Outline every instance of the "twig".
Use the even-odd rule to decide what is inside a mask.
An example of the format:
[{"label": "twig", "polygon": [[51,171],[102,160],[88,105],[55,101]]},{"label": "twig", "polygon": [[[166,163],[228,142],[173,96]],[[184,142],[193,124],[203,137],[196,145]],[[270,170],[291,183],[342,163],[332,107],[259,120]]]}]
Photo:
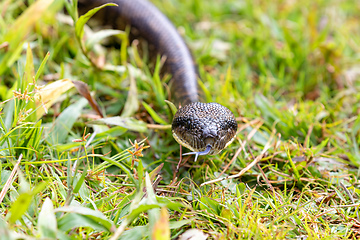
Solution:
[{"label": "twig", "polygon": [[174,172],[173,177],[172,183],[175,183],[177,178],[176,176],[179,171],[182,160],[182,145],[180,145],[180,157],[178,163]]}]

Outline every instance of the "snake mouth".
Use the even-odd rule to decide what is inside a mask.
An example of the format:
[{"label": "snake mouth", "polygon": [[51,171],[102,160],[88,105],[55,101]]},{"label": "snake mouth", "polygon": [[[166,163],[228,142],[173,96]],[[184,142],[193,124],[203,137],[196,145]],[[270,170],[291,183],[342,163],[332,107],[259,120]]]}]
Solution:
[{"label": "snake mouth", "polygon": [[212,146],[211,145],[207,145],[206,149],[204,151],[194,152],[187,153],[183,154],[183,156],[188,155],[195,155],[195,159],[194,162],[196,162],[198,157],[198,156],[205,155],[209,154],[212,148]]},{"label": "snake mouth", "polygon": [[204,137],[202,141],[202,144],[200,144],[204,146],[204,144],[207,148],[207,146],[211,146],[213,148],[214,145],[215,147],[217,140],[216,142],[216,137],[212,136],[206,136],[208,137]]}]

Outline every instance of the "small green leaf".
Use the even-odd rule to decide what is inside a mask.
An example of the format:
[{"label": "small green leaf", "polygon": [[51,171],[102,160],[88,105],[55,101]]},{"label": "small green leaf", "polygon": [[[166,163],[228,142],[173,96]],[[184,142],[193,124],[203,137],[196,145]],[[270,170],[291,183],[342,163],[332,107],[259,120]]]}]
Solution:
[{"label": "small green leaf", "polygon": [[297,171],[301,171],[305,168],[307,164],[306,161],[304,161],[297,163],[296,166]]},{"label": "small green leaf", "polygon": [[225,209],[225,208],[221,211],[221,215],[220,213],[221,217],[222,217],[230,221],[234,216],[231,210],[229,209]]},{"label": "small green leaf", "polygon": [[225,83],[223,84],[222,91],[222,96],[224,96],[228,95],[231,88],[230,83],[232,79],[231,70],[231,65],[229,65],[227,69],[225,80]]},{"label": "small green leaf", "polygon": [[30,45],[28,42],[26,56],[25,73],[23,84],[24,84],[27,86],[28,84],[33,82],[33,78],[35,74],[34,70],[33,55],[32,51],[30,47]]},{"label": "small green leaf", "polygon": [[37,194],[43,190],[47,185],[49,183],[45,182],[42,182],[36,186],[32,191],[25,192],[20,194],[12,205],[9,212],[10,212],[9,222],[13,224],[14,223],[22,217],[22,215],[26,212],[30,205],[33,199],[33,196]]},{"label": "small green leaf", "polygon": [[136,82],[134,77],[130,74],[130,85],[126,102],[125,103],[123,111],[121,115],[121,117],[129,117],[134,115],[139,108],[139,104],[137,90]]},{"label": "small green leaf", "polygon": [[298,181],[300,180],[300,175],[292,159],[290,154],[290,150],[288,149],[286,149],[287,155],[291,166],[294,172],[295,176]]},{"label": "small green leaf", "polygon": [[159,204],[145,204],[141,205],[131,211],[131,212],[128,216],[128,217],[130,220],[135,219],[138,215],[151,209],[158,208],[159,208],[163,205]]},{"label": "small green leaf", "polygon": [[150,181],[150,177],[148,173],[146,171],[145,180],[145,184],[146,188],[147,198],[146,202],[149,204],[157,203],[156,197],[154,191],[151,180]]},{"label": "small green leaf", "polygon": [[185,225],[189,224],[193,221],[195,220],[193,219],[185,219],[187,220],[174,221],[170,221],[169,224],[170,229],[178,229]]},{"label": "small green leaf", "polygon": [[[106,230],[110,231],[114,224],[111,220],[107,219],[105,215],[99,211],[84,207],[80,206],[65,206],[67,207],[62,207],[55,209],[55,212],[61,212],[68,213],[63,217],[58,220],[59,229],[66,231],[75,227],[81,227],[88,226],[92,227],[96,229]],[[69,224],[70,221],[73,224]]]},{"label": "small green leaf", "polygon": [[75,29],[76,35],[78,38],[78,39],[82,39],[84,32],[84,26],[91,17],[97,12],[103,8],[107,6],[118,6],[117,4],[111,3],[107,3],[109,4],[104,4],[89,11],[85,14],[79,17],[79,18],[75,25]]},{"label": "small green leaf", "polygon": [[321,151],[324,149],[327,144],[329,140],[329,138],[327,138],[324,140],[318,145],[314,148],[313,153],[315,155],[316,155]]},{"label": "small green leaf", "polygon": [[35,78],[35,80],[36,82],[42,73],[43,71],[43,69],[46,63],[50,56],[50,52],[47,52],[47,53],[40,65],[39,68],[36,73]]},{"label": "small green leaf", "polygon": [[[23,90],[27,89],[28,92],[30,92],[34,87],[28,84],[33,82],[33,79],[35,74],[34,69],[34,65],[33,54],[29,43],[28,43],[26,55],[26,60],[24,76],[24,81],[22,81],[23,86],[22,87]],[[31,110],[36,108],[35,103],[36,102],[30,101],[26,104],[26,110]],[[25,120],[31,122],[36,121],[36,114],[29,114]]]},{"label": "small green leaf", "polygon": [[137,169],[138,177],[139,181],[137,182],[138,184],[136,185],[137,191],[141,191],[141,188],[143,180],[144,174],[144,170],[143,165],[141,160],[140,162],[139,160]]},{"label": "small green leaf", "polygon": [[[73,191],[74,193],[78,193],[80,189],[81,186],[83,185],[85,177],[87,174],[87,169],[86,167],[81,175],[80,174],[77,174],[76,177],[77,179],[75,187],[74,185],[74,189]],[[80,177],[78,176],[80,175]]]},{"label": "small green leaf", "polygon": [[237,193],[237,197],[240,197],[242,193],[243,194],[244,194],[246,190],[246,185],[242,182],[240,182],[237,186],[238,191]]},{"label": "small green leaf", "polygon": [[171,110],[173,115],[175,115],[178,109],[176,108],[175,104],[167,100],[164,101],[167,103]]},{"label": "small green leaf", "polygon": [[25,213],[29,206],[32,200],[32,195],[29,193],[21,193],[16,200],[12,205],[10,209],[10,213],[11,213],[9,220],[9,221],[12,225],[14,223],[19,219],[20,219],[23,214]]},{"label": "small green leaf", "polygon": [[208,197],[204,196],[200,198],[200,209],[205,210],[206,210],[210,213],[212,213],[216,215],[219,215],[221,211],[221,205],[216,201]]},{"label": "small green leaf", "polygon": [[99,133],[97,133],[94,140],[109,139],[109,137],[115,138],[120,136],[124,134],[124,133],[128,130],[123,127],[118,126],[112,127],[110,128],[104,125],[96,125],[96,129],[99,129],[100,127],[104,127],[108,129],[108,130],[103,131]]},{"label": "small green leaf", "polygon": [[57,229],[57,223],[53,205],[51,199],[47,197],[44,202],[39,215],[38,221],[38,225],[40,233],[41,238],[52,239],[57,239],[57,233],[56,235]]},{"label": "small green leaf", "polygon": [[321,178],[322,176],[321,172],[319,171],[317,167],[313,166],[308,166],[307,168],[310,172],[312,176],[317,178]]},{"label": "small green leaf", "polygon": [[143,102],[142,103],[143,105],[148,112],[154,120],[155,121],[158,123],[165,125],[169,124],[159,116],[147,103]]},{"label": "small green leaf", "polygon": [[176,211],[181,212],[181,208],[190,208],[190,206],[188,206],[183,203],[169,200],[170,199],[162,198],[157,198],[157,202],[161,204],[163,205],[161,206],[165,206],[169,209]]},{"label": "small green leaf", "polygon": [[90,227],[96,230],[103,231],[110,231],[106,227],[94,220],[86,216],[74,213],[69,213],[58,219],[58,222],[59,230],[65,231],[65,232],[74,228],[83,227]]},{"label": "small green leaf", "polygon": [[88,104],[87,100],[85,98],[81,98],[79,101],[73,104],[68,107],[59,115],[55,121],[54,127],[52,129],[47,138],[47,139],[51,144],[55,145],[55,144],[64,142],[75,122],[81,114],[82,113],[82,109]]},{"label": "small green leaf", "polygon": [[340,189],[334,188],[335,192],[336,192],[338,197],[345,203],[347,203],[347,201],[343,194],[338,190]]},{"label": "small green leaf", "polygon": [[161,63],[161,59],[158,55],[154,71],[153,78],[153,86],[156,96],[156,98],[159,104],[162,106],[164,105],[165,96],[164,94],[164,90],[163,86],[161,82],[160,75]]}]

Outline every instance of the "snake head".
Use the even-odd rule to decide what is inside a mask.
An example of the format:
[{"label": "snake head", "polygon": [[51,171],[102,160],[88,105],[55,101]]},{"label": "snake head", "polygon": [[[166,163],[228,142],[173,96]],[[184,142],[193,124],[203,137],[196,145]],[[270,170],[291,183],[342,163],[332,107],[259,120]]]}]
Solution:
[{"label": "snake head", "polygon": [[213,155],[218,153],[221,151],[233,141],[237,130],[237,124],[233,113],[227,108],[217,103],[205,103],[196,102],[187,105],[179,109],[175,115],[172,124],[172,130],[174,138],[180,144],[193,151],[191,154],[196,154],[196,156],[209,154]]}]

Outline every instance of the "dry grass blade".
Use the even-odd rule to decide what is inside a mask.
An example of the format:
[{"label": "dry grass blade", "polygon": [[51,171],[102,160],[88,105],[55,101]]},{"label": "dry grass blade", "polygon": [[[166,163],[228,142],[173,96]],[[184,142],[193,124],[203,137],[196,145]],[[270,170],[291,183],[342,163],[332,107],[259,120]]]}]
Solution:
[{"label": "dry grass blade", "polygon": [[[238,149],[233,157],[220,174],[219,177],[225,172],[241,152],[246,150],[244,149],[247,142],[248,141],[254,136],[257,131],[263,124],[261,121],[257,123],[257,124],[248,135],[247,137],[247,141],[242,142],[240,147]],[[251,126],[253,122],[249,122],[251,123],[248,123],[240,129],[239,129],[237,134],[242,131],[245,127]]]},{"label": "dry grass blade", "polygon": [[269,148],[271,147],[273,138],[274,138],[275,132],[274,130],[268,141],[265,145],[264,148],[260,154],[246,167],[237,174],[209,181],[205,182],[200,185],[200,187],[205,185],[214,183],[229,179],[237,178],[241,176],[255,165],[261,160]]},{"label": "dry grass blade", "polygon": [[0,194],[0,203],[2,202],[6,194],[7,190],[8,190],[13,179],[15,175],[20,163],[23,156],[24,155],[20,154],[19,158],[14,166],[14,167],[8,179],[5,184],[5,185],[2,190]]},{"label": "dry grass blade", "polygon": [[38,96],[39,96],[36,100],[36,106],[44,106],[37,109],[36,113],[38,120],[45,112],[44,108],[45,109],[47,109],[51,107],[58,99],[61,95],[73,87],[74,87],[74,85],[71,80],[67,79],[61,79],[63,80],[58,80],[40,88],[37,92]]},{"label": "dry grass blade", "polygon": [[[348,196],[353,204],[355,204],[355,201],[352,195],[345,185],[341,182],[340,181],[340,185],[344,190],[345,192]],[[358,210],[356,208],[356,212],[358,220],[360,221]]]},{"label": "dry grass blade", "polygon": [[224,168],[222,172],[220,173],[219,178],[222,174],[226,173],[225,172],[235,160],[241,152],[242,151],[246,150],[244,149],[247,142],[248,141],[243,141],[241,144],[241,145],[235,153],[231,160],[230,161]]}]

